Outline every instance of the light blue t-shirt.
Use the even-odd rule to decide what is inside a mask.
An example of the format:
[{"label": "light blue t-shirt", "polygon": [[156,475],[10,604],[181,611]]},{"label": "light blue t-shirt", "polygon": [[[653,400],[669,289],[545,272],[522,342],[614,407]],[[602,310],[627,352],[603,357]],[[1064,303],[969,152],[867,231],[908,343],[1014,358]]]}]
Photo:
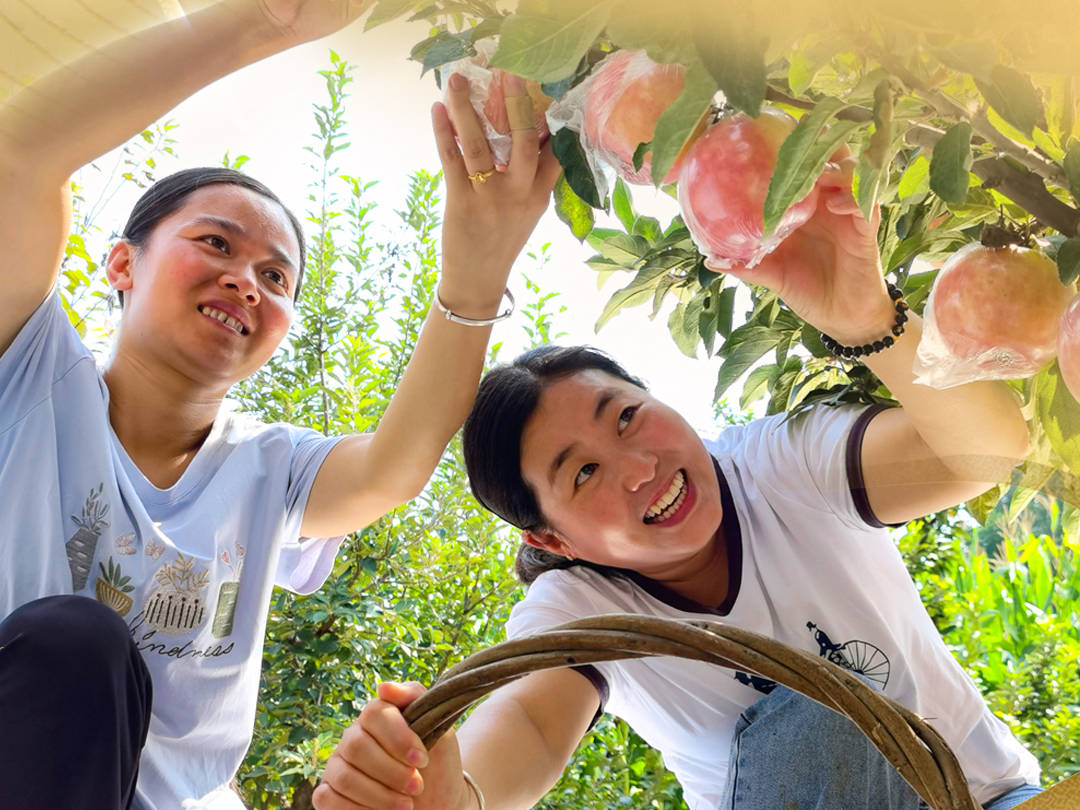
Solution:
[{"label": "light blue t-shirt", "polygon": [[108,418],[108,390],[93,358],[72,328],[56,294],[37,309],[0,360],[0,619],[25,602],[49,595],[75,593],[107,603],[124,619],[153,676],[153,716],[140,767],[136,806],[144,810],[175,810],[213,793],[215,807],[240,807],[239,799],[219,789],[233,777],[249,744],[254,721],[265,623],[274,584],[305,594],[318,588],[329,574],[341,537],[300,541],[299,532],[307,499],[318,468],[337,439],[285,424],[266,425],[223,407],[207,439],[179,480],[170,489],[157,489],[135,466],[116,437]]}]

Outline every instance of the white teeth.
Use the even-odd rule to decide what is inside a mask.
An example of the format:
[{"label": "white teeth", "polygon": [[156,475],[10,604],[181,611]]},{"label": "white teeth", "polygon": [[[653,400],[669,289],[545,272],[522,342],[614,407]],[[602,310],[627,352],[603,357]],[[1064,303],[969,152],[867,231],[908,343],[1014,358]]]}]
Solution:
[{"label": "white teeth", "polygon": [[668,517],[681,505],[685,495],[685,477],[682,470],[679,470],[674,477],[668,490],[655,502],[649,508],[646,513],[645,520],[652,522],[662,517]]},{"label": "white teeth", "polygon": [[232,328],[241,334],[246,334],[246,330],[242,324],[236,319],[214,308],[202,305],[199,309],[202,314],[215,319],[223,323]]}]

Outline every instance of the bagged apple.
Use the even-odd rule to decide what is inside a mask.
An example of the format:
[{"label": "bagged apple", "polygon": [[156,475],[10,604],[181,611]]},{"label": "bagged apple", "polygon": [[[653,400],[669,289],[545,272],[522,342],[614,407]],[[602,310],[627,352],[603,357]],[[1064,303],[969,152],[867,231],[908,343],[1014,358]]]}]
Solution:
[{"label": "bagged apple", "polygon": [[741,113],[728,115],[713,123],[690,147],[685,155],[678,179],[678,201],[685,222],[694,241],[711,266],[721,269],[737,263],[752,267],[773,250],[790,234],[813,216],[820,195],[816,184],[807,195],[789,207],[772,235],[764,238],[763,217],[764,203],[781,144],[795,127],[796,121],[778,108],[764,107],[756,119]]},{"label": "bagged apple", "polygon": [[1059,322],[1074,291],[1061,283],[1054,262],[1037,250],[1017,246],[991,247],[976,243],[958,250],[940,269],[924,311],[924,327],[915,362],[916,381],[940,389],[978,380],[1011,379],[1032,376],[1054,359],[1057,352]]}]

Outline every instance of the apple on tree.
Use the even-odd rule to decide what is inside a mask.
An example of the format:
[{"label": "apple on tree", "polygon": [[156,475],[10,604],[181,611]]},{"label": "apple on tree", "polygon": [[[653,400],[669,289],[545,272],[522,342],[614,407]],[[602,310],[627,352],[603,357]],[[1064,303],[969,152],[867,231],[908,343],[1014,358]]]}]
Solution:
[{"label": "apple on tree", "polygon": [[787,210],[773,234],[766,239],[763,234],[763,208],[780,147],[795,126],[795,120],[778,108],[764,107],[756,119],[740,113],[725,116],[710,126],[686,151],[678,179],[678,199],[683,218],[695,243],[710,265],[721,269],[737,263],[752,267],[813,215],[817,205],[819,193],[817,186]]},{"label": "apple on tree", "polygon": [[[584,109],[584,133],[588,143],[599,158],[613,167],[617,174],[629,183],[646,184],[651,183],[651,155],[646,153],[639,169],[635,169],[633,158],[639,145],[652,141],[657,122],[663,112],[682,92],[685,79],[685,67],[677,64],[657,64],[642,51],[620,50],[608,56],[595,69],[589,80]],[[677,161],[663,179],[664,184],[674,182],[678,175]]]},{"label": "apple on tree", "polygon": [[940,270],[927,303],[923,335],[917,354],[918,381],[941,389],[976,380],[1011,379],[1033,376],[1057,355],[1059,321],[1074,291],[1061,283],[1055,263],[1039,251],[1015,245],[992,247],[976,243],[958,250]]}]

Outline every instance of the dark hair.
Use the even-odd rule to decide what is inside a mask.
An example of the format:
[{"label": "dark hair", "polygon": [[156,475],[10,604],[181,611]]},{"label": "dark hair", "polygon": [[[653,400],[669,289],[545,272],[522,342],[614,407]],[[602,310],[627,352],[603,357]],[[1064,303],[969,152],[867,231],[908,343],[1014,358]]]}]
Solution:
[{"label": "dark hair", "polygon": [[[236,185],[254,192],[277,203],[286,214],[295,233],[299,248],[299,264],[296,284],[294,288],[294,299],[298,296],[303,278],[306,255],[304,233],[299,220],[269,188],[257,180],[237,170],[224,167],[201,167],[178,171],[154,183],[139,199],[133,208],[121,235],[123,239],[140,248],[145,243],[158,223],[180,208],[191,194],[204,187],[217,184]],[[124,298],[120,291],[119,296],[122,307]]]},{"label": "dark hair", "polygon": [[[581,371],[598,370],[646,390],[645,383],[630,374],[614,359],[597,349],[586,346],[563,347],[548,345],[527,351],[509,364],[492,369],[482,380],[463,432],[463,452],[473,494],[484,507],[518,528],[537,531],[549,528],[532,490],[521,474],[521,439],[524,428],[537,406],[541,393],[551,383]],[[530,583],[543,571],[570,566],[573,561],[522,542],[517,553],[515,572],[523,582]]]}]

